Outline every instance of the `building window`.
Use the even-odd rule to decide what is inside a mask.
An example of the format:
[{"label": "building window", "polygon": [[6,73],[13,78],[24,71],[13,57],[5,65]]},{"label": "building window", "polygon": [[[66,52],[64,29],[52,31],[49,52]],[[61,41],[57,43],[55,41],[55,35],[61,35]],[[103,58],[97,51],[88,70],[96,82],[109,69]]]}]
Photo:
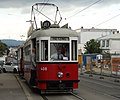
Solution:
[{"label": "building window", "polygon": [[109,40],[106,40],[106,47],[109,47]]},{"label": "building window", "polygon": [[29,45],[27,45],[24,50],[25,50],[25,54],[26,56],[30,55],[30,50],[31,46]]}]

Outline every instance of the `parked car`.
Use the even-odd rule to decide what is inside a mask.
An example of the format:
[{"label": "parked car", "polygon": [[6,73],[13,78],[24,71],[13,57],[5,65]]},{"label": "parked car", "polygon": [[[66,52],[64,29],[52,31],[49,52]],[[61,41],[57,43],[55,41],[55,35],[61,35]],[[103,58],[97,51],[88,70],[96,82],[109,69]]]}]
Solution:
[{"label": "parked car", "polygon": [[4,60],[0,60],[0,74],[2,72],[2,68],[4,64]]},{"label": "parked car", "polygon": [[1,68],[4,64],[4,60],[0,60],[0,62]]},{"label": "parked car", "polygon": [[6,62],[3,66],[3,71],[4,73],[8,72],[12,72],[17,73],[18,71],[18,67],[17,63],[10,62]]},{"label": "parked car", "polygon": [[0,64],[0,74],[2,71],[2,66]]}]

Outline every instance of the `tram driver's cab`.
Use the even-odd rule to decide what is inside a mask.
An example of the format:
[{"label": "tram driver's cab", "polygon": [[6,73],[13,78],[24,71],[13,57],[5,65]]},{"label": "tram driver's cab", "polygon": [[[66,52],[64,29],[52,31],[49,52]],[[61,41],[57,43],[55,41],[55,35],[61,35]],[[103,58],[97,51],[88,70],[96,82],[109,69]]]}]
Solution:
[{"label": "tram driver's cab", "polygon": [[50,59],[53,60],[69,60],[70,55],[69,54],[69,44],[67,43],[51,43],[50,48],[51,46],[51,48],[50,52],[51,50],[50,55]]},{"label": "tram driver's cab", "polygon": [[77,38],[75,39],[74,37],[73,39],[68,37],[50,37],[52,38],[47,37],[47,38],[42,39],[44,38],[42,38],[38,40],[37,39],[36,46],[37,47],[36,54],[37,52],[36,56],[36,60],[39,61],[77,61]]}]

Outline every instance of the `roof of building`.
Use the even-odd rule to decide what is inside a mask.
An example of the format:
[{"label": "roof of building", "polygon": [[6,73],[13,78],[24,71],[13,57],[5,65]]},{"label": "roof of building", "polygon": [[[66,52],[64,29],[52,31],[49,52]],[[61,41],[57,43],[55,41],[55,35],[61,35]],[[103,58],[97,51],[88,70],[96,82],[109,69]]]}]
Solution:
[{"label": "roof of building", "polygon": [[78,32],[117,32],[117,29],[98,29],[93,27],[91,28],[85,28],[81,27],[81,28],[75,30]]},{"label": "roof of building", "polygon": [[96,40],[98,40],[111,39],[119,39],[120,41],[120,33],[116,34],[113,34],[101,37]]}]

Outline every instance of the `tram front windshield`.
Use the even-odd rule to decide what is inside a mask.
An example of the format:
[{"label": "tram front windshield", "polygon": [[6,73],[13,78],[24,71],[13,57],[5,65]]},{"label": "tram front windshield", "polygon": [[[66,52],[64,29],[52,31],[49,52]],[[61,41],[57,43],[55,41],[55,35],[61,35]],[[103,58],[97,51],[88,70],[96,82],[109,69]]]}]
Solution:
[{"label": "tram front windshield", "polygon": [[50,59],[54,61],[55,60],[67,60],[68,61],[70,57],[69,44],[70,43],[51,43],[50,46]]}]

